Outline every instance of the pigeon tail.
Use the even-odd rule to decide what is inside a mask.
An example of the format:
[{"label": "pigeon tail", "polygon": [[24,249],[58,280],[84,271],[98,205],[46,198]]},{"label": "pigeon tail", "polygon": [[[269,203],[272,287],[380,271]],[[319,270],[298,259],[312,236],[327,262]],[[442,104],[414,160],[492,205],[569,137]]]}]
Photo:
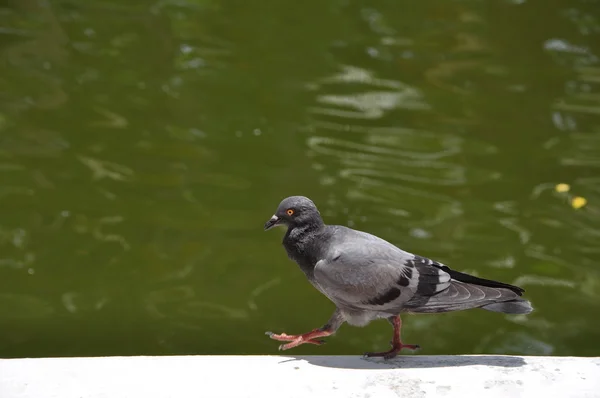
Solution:
[{"label": "pigeon tail", "polygon": [[452,280],[448,288],[440,292],[428,297],[422,297],[411,300],[404,305],[404,310],[413,313],[439,313],[471,309],[480,308],[490,311],[511,314],[526,314],[532,311],[530,302],[519,297],[522,292],[504,287],[495,287],[479,285]]},{"label": "pigeon tail", "polygon": [[528,300],[520,299],[516,299],[514,300],[508,301],[489,304],[481,307],[480,308],[490,311],[503,313],[508,314],[530,314],[533,310],[531,304]]}]

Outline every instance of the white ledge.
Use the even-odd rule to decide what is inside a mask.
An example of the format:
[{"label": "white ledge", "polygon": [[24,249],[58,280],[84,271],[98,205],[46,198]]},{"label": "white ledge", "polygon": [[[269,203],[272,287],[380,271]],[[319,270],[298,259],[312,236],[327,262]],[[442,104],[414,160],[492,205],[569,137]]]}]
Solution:
[{"label": "white ledge", "polygon": [[124,357],[13,359],[0,359],[0,398],[161,398],[165,397],[182,398],[259,397],[263,398],[312,397],[372,397],[376,398],[401,397],[522,397],[600,397],[600,358],[491,356],[417,356],[400,356],[390,361],[379,359],[364,359],[357,356],[202,356]]}]

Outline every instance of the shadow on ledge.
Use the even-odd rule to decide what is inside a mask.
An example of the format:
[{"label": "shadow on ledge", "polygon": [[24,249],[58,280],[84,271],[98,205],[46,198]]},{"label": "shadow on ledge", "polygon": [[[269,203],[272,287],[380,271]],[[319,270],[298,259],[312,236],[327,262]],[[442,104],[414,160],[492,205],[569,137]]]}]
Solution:
[{"label": "shadow on ledge", "polygon": [[478,355],[467,355],[457,356],[447,355],[445,356],[399,356],[390,360],[384,360],[381,358],[365,358],[358,356],[295,356],[294,359],[284,359],[279,363],[285,363],[294,361],[303,360],[313,365],[323,367],[347,369],[372,369],[376,370],[389,369],[403,369],[426,368],[480,366],[511,368],[524,366],[526,362],[523,358],[514,356]]}]

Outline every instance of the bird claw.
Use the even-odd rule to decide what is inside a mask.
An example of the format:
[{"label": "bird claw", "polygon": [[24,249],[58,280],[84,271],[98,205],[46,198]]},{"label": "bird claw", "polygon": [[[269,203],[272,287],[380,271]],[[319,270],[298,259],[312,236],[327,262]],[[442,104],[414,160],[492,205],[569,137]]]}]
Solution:
[{"label": "bird claw", "polygon": [[265,332],[265,334],[271,338],[271,339],[279,341],[293,341],[297,339],[302,336],[294,335],[287,335],[286,333],[276,334],[270,331]]},{"label": "bird claw", "polygon": [[299,335],[287,335],[286,333],[276,334],[270,331],[264,332],[270,338],[274,340],[288,342],[279,346],[279,350],[286,350],[304,344],[308,344],[321,345],[325,344],[325,340],[319,339],[318,341],[317,338],[322,337],[326,337],[332,333],[316,329],[311,332]]},{"label": "bird claw", "polygon": [[278,348],[279,351],[283,351],[298,346],[296,345],[305,344],[312,344],[320,346],[321,345],[325,344],[327,342],[324,340],[302,340],[301,338],[297,338],[299,339],[294,340],[289,343],[285,344],[281,344]]}]

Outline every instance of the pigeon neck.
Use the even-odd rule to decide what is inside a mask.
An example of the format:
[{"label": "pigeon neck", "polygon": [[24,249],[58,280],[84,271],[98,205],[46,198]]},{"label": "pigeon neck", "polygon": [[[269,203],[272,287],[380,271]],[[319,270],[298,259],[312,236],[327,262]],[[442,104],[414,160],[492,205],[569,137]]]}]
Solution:
[{"label": "pigeon neck", "polygon": [[296,226],[291,225],[288,229],[286,237],[294,241],[300,241],[305,240],[316,233],[322,229],[324,225],[322,221],[316,222],[313,222]]},{"label": "pigeon neck", "polygon": [[321,220],[319,223],[304,224],[299,226],[290,226],[283,240],[283,244],[290,258],[295,261],[306,274],[311,278],[312,272],[317,260],[315,257],[317,253],[315,249],[323,238],[324,224]]}]

